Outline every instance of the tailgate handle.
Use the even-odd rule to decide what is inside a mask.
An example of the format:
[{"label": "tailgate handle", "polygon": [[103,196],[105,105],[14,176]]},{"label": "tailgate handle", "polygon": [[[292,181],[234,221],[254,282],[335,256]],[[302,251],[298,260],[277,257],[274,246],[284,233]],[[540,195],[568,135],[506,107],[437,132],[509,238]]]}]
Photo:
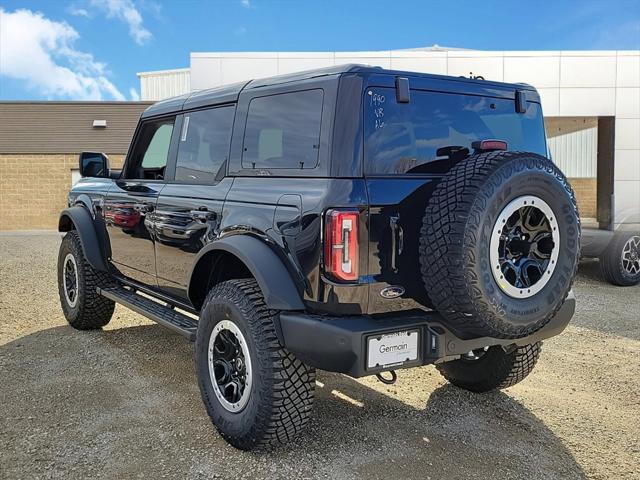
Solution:
[{"label": "tailgate handle", "polygon": [[389,217],[389,221],[391,230],[391,268],[394,273],[397,273],[398,270],[397,265],[397,256],[401,254],[403,250],[404,239],[403,230],[399,224],[400,216],[401,215],[397,214]]}]

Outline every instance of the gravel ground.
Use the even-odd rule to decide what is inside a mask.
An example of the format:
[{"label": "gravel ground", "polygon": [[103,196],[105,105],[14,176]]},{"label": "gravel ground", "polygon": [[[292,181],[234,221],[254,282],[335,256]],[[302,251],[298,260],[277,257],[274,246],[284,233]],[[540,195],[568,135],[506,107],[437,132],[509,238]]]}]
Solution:
[{"label": "gravel ground", "polygon": [[368,378],[357,381],[341,375],[319,372],[314,416],[309,427],[295,443],[270,453],[245,453],[228,446],[216,433],[203,409],[195,379],[192,344],[120,306],[105,331],[78,332],[67,326],[58,304],[55,267],[60,236],[49,234],[0,234],[0,478],[137,478],[171,477],[188,478],[397,478],[445,479],[476,478],[640,478],[640,287],[615,288],[599,280],[596,261],[583,264],[575,287],[579,311],[565,333],[546,342],[536,370],[524,382],[503,392],[475,395],[447,385],[432,366],[399,372],[398,384],[389,387]]}]

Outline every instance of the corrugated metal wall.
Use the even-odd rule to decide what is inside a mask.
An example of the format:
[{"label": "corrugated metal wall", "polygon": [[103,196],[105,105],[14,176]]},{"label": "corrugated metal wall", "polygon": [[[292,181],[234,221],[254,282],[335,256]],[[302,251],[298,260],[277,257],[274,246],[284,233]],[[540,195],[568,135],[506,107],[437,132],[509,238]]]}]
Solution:
[{"label": "corrugated metal wall", "polygon": [[554,161],[568,178],[595,178],[597,174],[597,117],[561,117],[545,119],[545,124],[548,144]]},{"label": "corrugated metal wall", "polygon": [[142,72],[137,74],[140,79],[141,91],[141,100],[156,101],[190,92],[190,68],[181,69],[152,72]]},{"label": "corrugated metal wall", "polygon": [[[149,102],[0,102],[0,153],[41,153],[45,154],[64,153],[75,153],[94,150],[109,153],[126,153],[134,131],[141,114],[150,104]],[[106,128],[93,128],[93,120],[106,120],[107,124]]]}]

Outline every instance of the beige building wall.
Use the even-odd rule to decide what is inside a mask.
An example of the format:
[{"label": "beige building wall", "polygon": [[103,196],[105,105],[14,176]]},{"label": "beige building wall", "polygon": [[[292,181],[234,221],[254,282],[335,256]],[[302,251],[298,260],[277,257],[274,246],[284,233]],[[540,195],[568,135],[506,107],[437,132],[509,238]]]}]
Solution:
[{"label": "beige building wall", "polygon": [[597,178],[568,178],[569,181],[574,191],[578,206],[580,216],[583,222],[594,224],[597,216]]},{"label": "beige building wall", "polygon": [[[68,154],[0,154],[0,231],[19,230],[57,229],[59,213],[67,206],[67,195],[72,183],[72,171],[78,169],[78,152]],[[109,155],[111,167],[121,168],[125,155],[120,154]]]},{"label": "beige building wall", "polygon": [[57,229],[59,212],[66,207],[68,192],[72,185],[73,177],[78,168],[78,156],[81,151],[95,151],[108,153],[112,168],[120,168],[141,114],[151,103],[147,102],[50,102],[46,101],[30,102],[0,102],[0,231],[19,230]]}]

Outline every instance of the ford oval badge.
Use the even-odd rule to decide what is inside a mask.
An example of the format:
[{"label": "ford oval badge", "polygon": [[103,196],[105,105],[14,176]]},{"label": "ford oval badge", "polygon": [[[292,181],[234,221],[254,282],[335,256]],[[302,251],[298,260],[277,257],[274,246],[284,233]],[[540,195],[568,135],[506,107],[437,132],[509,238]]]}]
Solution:
[{"label": "ford oval badge", "polygon": [[405,293],[405,289],[401,286],[390,286],[385,288],[380,291],[380,295],[384,298],[389,299],[391,299],[399,297]]}]

